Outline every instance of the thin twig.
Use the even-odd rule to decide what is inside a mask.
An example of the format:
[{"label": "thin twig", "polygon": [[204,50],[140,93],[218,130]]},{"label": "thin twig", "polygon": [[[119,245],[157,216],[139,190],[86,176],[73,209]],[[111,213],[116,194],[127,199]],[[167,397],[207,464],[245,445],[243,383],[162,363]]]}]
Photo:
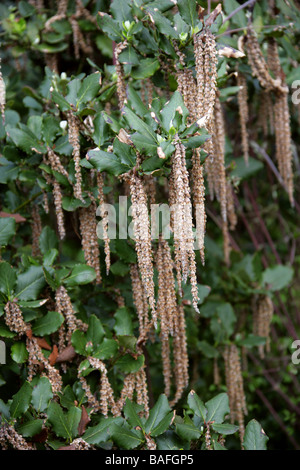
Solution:
[{"label": "thin twig", "polygon": [[223,24],[230,19],[236,14],[243,9],[251,6],[255,4],[256,2],[256,0],[248,0],[243,4],[238,7],[234,10],[223,20]]}]

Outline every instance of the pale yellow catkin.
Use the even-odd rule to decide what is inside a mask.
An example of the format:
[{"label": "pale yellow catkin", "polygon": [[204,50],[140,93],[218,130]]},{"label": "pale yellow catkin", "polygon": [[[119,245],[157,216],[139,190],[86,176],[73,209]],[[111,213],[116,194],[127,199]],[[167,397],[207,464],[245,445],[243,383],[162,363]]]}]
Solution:
[{"label": "pale yellow catkin", "polygon": [[239,111],[239,115],[241,131],[242,143],[242,149],[244,158],[246,165],[248,165],[249,155],[249,145],[247,124],[249,119],[248,100],[247,81],[245,76],[240,72],[238,72],[237,79],[237,84],[239,87],[238,97]]}]

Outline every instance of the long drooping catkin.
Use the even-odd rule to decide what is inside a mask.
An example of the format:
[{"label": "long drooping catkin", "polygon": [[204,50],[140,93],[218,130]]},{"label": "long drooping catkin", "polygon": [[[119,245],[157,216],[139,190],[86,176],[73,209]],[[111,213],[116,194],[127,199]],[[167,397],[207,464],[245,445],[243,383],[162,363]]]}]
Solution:
[{"label": "long drooping catkin", "polygon": [[175,330],[173,338],[173,348],[174,368],[175,382],[176,390],[174,398],[170,403],[170,406],[174,406],[178,401],[181,397],[184,390],[187,386],[189,381],[188,368],[189,363],[188,358],[187,346],[186,333],[185,322],[184,309],[181,303],[177,308],[177,315],[175,318],[175,323],[174,328]]},{"label": "long drooping catkin", "polygon": [[[275,98],[274,109],[274,124],[276,147],[276,157],[278,164],[279,171],[285,184],[289,197],[291,205],[294,206],[294,198],[293,194],[294,190],[293,183],[292,158],[291,141],[290,115],[288,105],[288,88],[284,81],[284,75],[280,65],[277,45],[275,39],[270,39],[268,47],[268,63],[266,62],[261,50],[253,28],[248,28],[246,44],[249,60],[253,73],[258,79],[262,87],[268,92],[272,92]],[[275,77],[270,76],[269,68]]]},{"label": "long drooping catkin", "polygon": [[258,349],[260,357],[264,359],[265,352],[265,348],[268,353],[270,350],[270,325],[272,320],[273,314],[274,309],[272,301],[270,297],[266,295],[261,295],[258,299],[254,299],[253,304],[253,334],[262,337],[266,337],[266,345],[259,345]]},{"label": "long drooping catkin", "polygon": [[239,114],[241,131],[242,143],[242,149],[246,165],[248,165],[249,155],[249,146],[247,124],[249,118],[248,103],[247,81],[245,76],[240,72],[238,72],[237,83],[240,88],[238,94]]},{"label": "long drooping catkin", "polygon": [[7,444],[9,443],[13,449],[18,450],[24,451],[29,450],[31,451],[35,449],[34,445],[28,444],[24,438],[19,434],[17,432],[11,424],[7,423],[1,423],[0,432],[0,442],[2,450],[7,450],[8,448]]},{"label": "long drooping catkin", "polygon": [[24,335],[29,328],[24,321],[22,313],[19,307],[16,302],[10,301],[8,301],[5,306],[4,308],[5,316],[5,322],[9,329],[14,332],[18,334],[20,336]]},{"label": "long drooping catkin", "polygon": [[100,214],[102,218],[102,225],[104,245],[105,256],[106,272],[107,276],[109,274],[110,266],[110,242],[108,234],[108,213],[105,209],[105,203],[103,189],[103,176],[99,171],[97,174],[97,180],[98,196],[100,207]]},{"label": "long drooping catkin", "polygon": [[50,364],[43,354],[41,348],[38,343],[36,338],[32,337],[33,338],[27,337],[26,340],[26,348],[29,354],[28,361],[28,375],[27,380],[31,381],[36,373],[38,367],[45,368],[47,373],[41,373],[48,378],[51,384],[53,393],[58,394],[62,389],[62,379],[60,375],[58,370]]},{"label": "long drooping catkin", "polygon": [[68,135],[70,144],[73,148],[73,157],[75,168],[75,176],[76,182],[74,188],[74,196],[84,202],[82,195],[82,179],[80,163],[80,153],[79,130],[79,122],[77,116],[76,117],[72,111],[67,111],[68,129],[69,130]]},{"label": "long drooping catkin", "polygon": [[79,211],[80,231],[82,239],[82,245],[84,253],[85,260],[87,264],[95,269],[96,273],[96,283],[100,284],[102,280],[101,276],[100,261],[100,256],[99,245],[97,235],[96,205],[95,200],[92,200],[90,206],[86,208],[80,208]]},{"label": "long drooping catkin", "polygon": [[140,271],[142,283],[148,299],[154,323],[157,323],[157,315],[156,311],[154,287],[153,273],[153,260],[151,242],[151,236],[149,215],[147,205],[147,198],[143,182],[139,176],[133,174],[130,177],[130,189],[132,205],[132,215],[134,227],[135,247],[137,255],[139,271]]},{"label": "long drooping catkin", "polygon": [[225,372],[227,391],[229,399],[231,422],[238,421],[240,438],[241,442],[243,442],[244,434],[245,430],[244,425],[244,417],[247,413],[247,410],[241,368],[239,353],[236,345],[232,344],[233,345],[226,345],[224,351]]},{"label": "long drooping catkin", "polygon": [[66,233],[65,231],[64,220],[64,216],[62,206],[62,195],[60,186],[58,182],[54,179],[53,180],[53,196],[56,215],[57,220],[57,224],[59,236],[61,240],[64,239]]},{"label": "long drooping catkin", "polygon": [[[205,192],[203,172],[203,167],[200,160],[200,152],[198,148],[193,151],[192,162],[192,169],[191,173],[192,177],[192,189],[194,213],[196,220],[196,236],[201,259],[203,266],[205,261],[204,252],[204,239],[206,223],[205,202]],[[185,106],[186,106],[189,112],[188,121],[191,124],[199,118],[198,109],[197,85],[192,70],[185,67],[184,54],[178,50],[178,46],[175,49],[181,65],[183,69],[177,67],[177,74],[178,90],[183,96]]]},{"label": "long drooping catkin", "polygon": [[126,99],[126,84],[125,82],[123,69],[121,64],[119,60],[119,56],[123,50],[127,47],[127,41],[123,41],[123,42],[116,44],[114,51],[115,63],[116,72],[117,76],[117,92],[119,104],[120,111],[123,107]]},{"label": "long drooping catkin", "polygon": [[148,329],[150,323],[148,313],[149,308],[146,293],[140,278],[138,267],[136,264],[133,264],[130,271],[131,273],[132,290],[134,303],[137,310],[138,317],[139,323],[139,333],[140,337],[144,337],[145,339],[150,330]]},{"label": "long drooping catkin", "polygon": [[198,294],[196,270],[193,228],[192,211],[189,182],[189,176],[186,166],[185,151],[184,147],[178,140],[175,145],[175,151],[172,157],[172,172],[170,178],[170,198],[169,203],[171,207],[173,228],[174,232],[175,261],[177,272],[177,279],[179,287],[182,279],[185,281],[190,278],[193,302],[194,309],[198,312]]},{"label": "long drooping catkin", "polygon": [[210,31],[204,31],[199,34],[194,36],[194,49],[197,85],[197,115],[200,128],[201,127],[207,127],[212,118],[215,102],[217,86],[217,55],[216,44],[214,36]]},{"label": "long drooping catkin", "polygon": [[75,312],[73,308],[71,300],[64,286],[60,286],[57,290],[55,295],[56,307],[56,311],[62,314],[65,319],[67,327],[67,331],[65,339],[67,345],[71,345],[71,339],[73,332],[77,329],[82,331],[86,331],[89,326],[76,317]]}]

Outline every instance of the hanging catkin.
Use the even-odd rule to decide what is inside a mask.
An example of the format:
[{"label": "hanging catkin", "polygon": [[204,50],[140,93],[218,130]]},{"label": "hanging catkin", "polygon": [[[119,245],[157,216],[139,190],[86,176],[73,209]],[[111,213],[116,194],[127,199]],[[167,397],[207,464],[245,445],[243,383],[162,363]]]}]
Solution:
[{"label": "hanging catkin", "polygon": [[[274,39],[269,41],[268,54],[268,65],[262,53],[256,36],[252,27],[248,28],[246,43],[248,55],[253,74],[257,77],[261,85],[268,92],[273,92],[275,100],[274,107],[274,124],[276,148],[276,157],[278,164],[278,168],[286,187],[291,205],[294,206],[294,195],[292,161],[290,115],[288,105],[288,94],[289,90],[285,83],[284,76],[280,64],[277,45]],[[275,77],[270,76],[269,68]]]},{"label": "hanging catkin", "polygon": [[175,377],[175,384],[176,390],[174,398],[170,403],[171,407],[175,405],[181,397],[184,390],[188,385],[189,381],[188,368],[189,363],[188,360],[187,346],[186,333],[185,322],[184,309],[182,304],[177,306],[177,315],[175,319],[173,342],[174,373]]},{"label": "hanging catkin", "polygon": [[258,349],[260,357],[264,359],[265,352],[265,348],[268,353],[270,350],[270,325],[272,320],[273,314],[274,309],[272,301],[270,297],[266,295],[258,296],[258,299],[254,299],[252,306],[253,306],[253,334],[262,337],[266,337],[266,345],[259,345]]},{"label": "hanging catkin", "polygon": [[150,323],[148,313],[149,308],[148,305],[147,296],[140,278],[137,264],[133,264],[130,271],[131,275],[132,289],[134,303],[137,311],[139,323],[139,336],[146,339],[147,335],[150,331],[149,324]]},{"label": "hanging catkin", "polygon": [[152,319],[156,325],[157,322],[157,315],[156,311],[154,287],[153,274],[153,260],[151,242],[151,237],[149,215],[147,205],[147,198],[143,182],[139,176],[132,174],[130,177],[130,188],[132,207],[132,215],[134,227],[135,248],[137,253],[138,265],[141,276],[142,283],[146,293],[152,314]]},{"label": "hanging catkin", "polygon": [[245,430],[244,425],[244,415],[247,415],[247,409],[246,405],[240,359],[238,349],[233,343],[231,346],[226,345],[224,351],[225,373],[226,383],[229,400],[231,422],[237,421],[239,425],[239,431],[241,443],[243,442],[244,434]]},{"label": "hanging catkin", "polygon": [[104,243],[105,260],[106,268],[106,274],[109,275],[110,266],[111,262],[110,261],[110,240],[108,234],[108,224],[109,222],[108,217],[108,213],[105,209],[105,203],[103,189],[103,178],[102,173],[98,172],[97,175],[97,180],[98,196],[100,207],[100,214],[102,218],[102,232]]},{"label": "hanging catkin", "polygon": [[237,79],[237,84],[239,87],[238,95],[239,113],[240,125],[241,129],[242,147],[243,154],[246,165],[248,165],[249,155],[249,146],[247,124],[249,118],[248,103],[247,81],[245,76],[240,72],[238,72]]},{"label": "hanging catkin", "polygon": [[62,314],[65,320],[67,326],[67,330],[65,338],[66,345],[71,345],[71,339],[73,332],[77,329],[82,331],[86,331],[89,326],[76,317],[72,304],[71,300],[64,286],[60,286],[56,291],[55,297],[56,307],[56,311]]},{"label": "hanging catkin", "polygon": [[73,149],[73,157],[75,168],[75,178],[76,180],[74,188],[74,196],[84,202],[82,195],[82,178],[80,164],[80,153],[79,130],[79,122],[77,117],[72,111],[68,111],[67,114],[68,125],[69,133],[68,131],[69,142]]},{"label": "hanging catkin", "polygon": [[29,451],[36,450],[34,446],[27,443],[25,439],[19,434],[17,432],[11,424],[2,421],[0,429],[0,442],[2,450],[7,450],[8,448],[7,444],[11,445],[13,449],[22,451],[31,450]]},{"label": "hanging catkin", "polygon": [[61,240],[64,239],[66,233],[65,231],[64,220],[64,216],[62,206],[62,195],[60,186],[56,179],[53,179],[53,195],[55,210],[56,214],[59,237]]},{"label": "hanging catkin", "polygon": [[200,128],[201,127],[207,127],[213,116],[217,86],[217,55],[216,44],[214,36],[210,31],[206,30],[194,36],[194,49],[197,85],[197,115]]},{"label": "hanging catkin", "polygon": [[29,354],[28,361],[28,375],[27,380],[30,381],[32,380],[37,371],[37,367],[41,367],[46,369],[46,373],[42,373],[41,376],[46,376],[49,380],[51,384],[53,393],[58,394],[62,389],[62,379],[59,372],[56,368],[49,364],[48,360],[45,358],[39,345],[36,338],[32,337],[26,337],[26,348]]},{"label": "hanging catkin", "polygon": [[[205,201],[205,190],[203,172],[203,166],[200,160],[200,149],[194,149],[192,157],[192,169],[191,173],[192,179],[192,183],[193,207],[196,220],[196,238],[200,254],[202,264],[204,265],[205,260],[204,251],[204,239],[206,224]],[[179,58],[179,61],[182,68],[177,67],[177,74],[178,90],[183,96],[185,106],[186,106],[189,112],[188,123],[191,124],[197,120],[200,116],[198,116],[197,94],[197,85],[192,70],[185,67],[184,54],[179,51],[178,47],[174,47]]]},{"label": "hanging catkin", "polygon": [[170,355],[170,344],[169,335],[174,335],[174,327],[176,320],[174,317],[177,316],[177,306],[175,284],[173,273],[173,268],[170,250],[167,241],[160,238],[157,251],[156,262],[158,274],[158,291],[157,312],[160,323],[160,335],[162,354],[163,373],[165,386],[165,392],[166,396],[170,396],[172,371]]},{"label": "hanging catkin", "polygon": [[119,60],[119,56],[123,50],[127,47],[127,42],[126,40],[117,44],[116,45],[114,51],[115,65],[117,77],[117,93],[118,97],[119,109],[122,110],[126,100],[126,84],[125,82],[123,69],[121,64]]},{"label": "hanging catkin", "polygon": [[192,213],[188,172],[186,167],[185,150],[184,146],[177,140],[175,147],[175,151],[172,157],[172,172],[170,178],[170,197],[169,204],[171,208],[174,234],[175,262],[177,273],[177,280],[180,288],[181,279],[186,282],[187,278],[190,278],[193,303],[194,308],[198,313],[198,294],[196,270]]},{"label": "hanging catkin", "polygon": [[80,208],[79,211],[80,231],[82,239],[82,245],[84,253],[85,260],[87,264],[95,269],[96,273],[96,283],[99,284],[102,282],[100,264],[100,254],[97,234],[96,205],[95,201],[92,197],[92,201],[89,207],[85,208]]},{"label": "hanging catkin", "polygon": [[16,302],[12,301],[8,301],[5,306],[4,308],[5,316],[5,322],[9,329],[14,332],[18,334],[20,336],[24,335],[29,328],[24,321],[22,313],[19,307]]}]

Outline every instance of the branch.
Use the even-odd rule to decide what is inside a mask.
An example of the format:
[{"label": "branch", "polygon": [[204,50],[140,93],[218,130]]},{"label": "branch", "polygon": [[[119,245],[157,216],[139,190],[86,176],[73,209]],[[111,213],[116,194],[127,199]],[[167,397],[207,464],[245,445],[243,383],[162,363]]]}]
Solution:
[{"label": "branch", "polygon": [[243,9],[249,6],[254,6],[254,5],[256,2],[256,0],[248,0],[243,4],[238,7],[232,12],[223,20],[223,24],[230,19],[236,14]]}]

